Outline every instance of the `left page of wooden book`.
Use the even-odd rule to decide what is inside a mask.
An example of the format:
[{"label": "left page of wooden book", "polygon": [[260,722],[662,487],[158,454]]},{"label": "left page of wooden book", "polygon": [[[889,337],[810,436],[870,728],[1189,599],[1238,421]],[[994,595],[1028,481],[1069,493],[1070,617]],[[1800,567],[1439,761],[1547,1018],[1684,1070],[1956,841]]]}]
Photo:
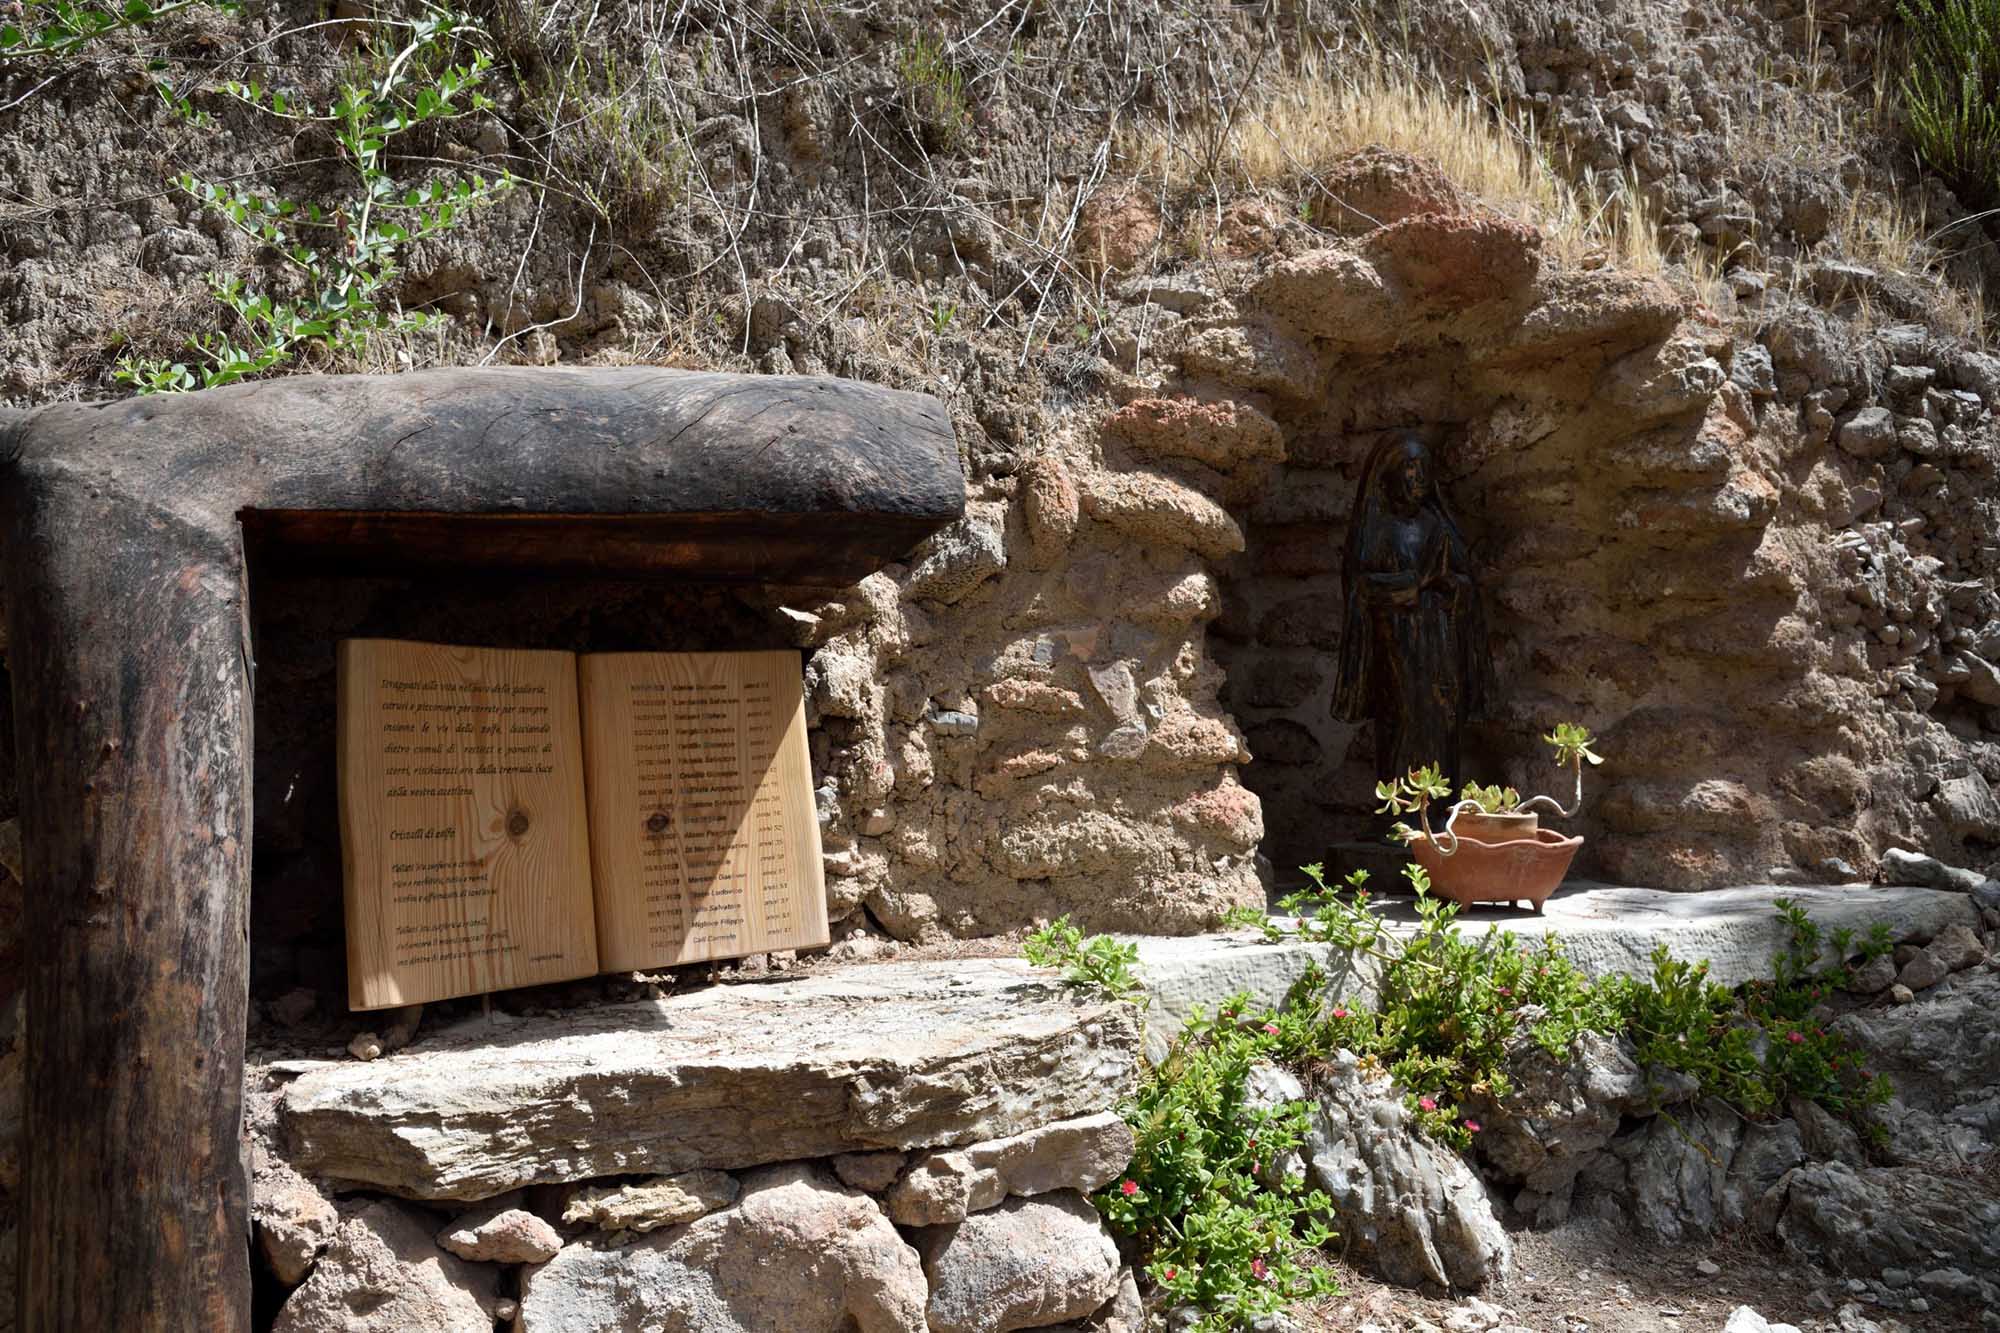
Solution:
[{"label": "left page of wooden book", "polygon": [[392,640],[346,640],[338,645],[339,780],[350,1006],[360,1011],[590,976],[598,966],[574,653],[475,648]]}]

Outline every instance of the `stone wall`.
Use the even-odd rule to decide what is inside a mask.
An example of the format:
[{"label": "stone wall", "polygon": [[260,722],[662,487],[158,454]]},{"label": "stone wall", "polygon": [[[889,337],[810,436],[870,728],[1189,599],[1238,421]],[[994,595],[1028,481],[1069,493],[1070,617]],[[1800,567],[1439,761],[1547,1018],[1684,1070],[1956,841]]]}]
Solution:
[{"label": "stone wall", "polygon": [[727,986],[656,1000],[429,1029],[415,1047],[363,1064],[254,1047],[246,1076],[261,1326],[292,1333],[526,1333],[666,1326],[715,1333],[975,1333],[1025,1327],[1136,1333],[1145,1326],[1133,1275],[1087,1196],[1119,1180],[1134,1149],[1133,1133],[1114,1109],[1137,1077],[1139,1032],[1129,1005],[1079,998],[1015,961],[851,967],[798,978],[788,987]]},{"label": "stone wall", "polygon": [[1492,780],[1566,796],[1537,737],[1562,719],[1591,726],[1610,762],[1591,773],[1583,869],[1625,882],[1674,887],[1868,877],[1890,844],[1983,864],[2000,832],[1993,642],[1999,550],[1980,537],[2000,449],[1998,360],[1903,326],[1859,334],[1833,316],[1778,299],[1726,322],[1651,276],[1556,264],[1532,230],[1423,188],[1422,164],[1407,163],[1401,214],[1354,240],[1243,263],[1221,288],[1140,279],[1125,286],[1127,325],[1146,327],[1146,374],[1105,376],[1110,405],[1052,413],[1044,452],[986,486],[975,516],[882,584],[900,590],[894,618],[834,634],[813,660],[818,715],[843,719],[828,755],[835,867],[892,932],[987,930],[1066,910],[1108,928],[1186,929],[1249,890],[1253,847],[1284,871],[1369,828],[1374,776],[1368,729],[1330,718],[1331,665],[1340,640],[1340,554],[1360,463],[1384,431],[1415,426],[1432,438],[1449,496],[1481,564],[1497,676],[1494,706],[1473,728],[1468,764]]}]

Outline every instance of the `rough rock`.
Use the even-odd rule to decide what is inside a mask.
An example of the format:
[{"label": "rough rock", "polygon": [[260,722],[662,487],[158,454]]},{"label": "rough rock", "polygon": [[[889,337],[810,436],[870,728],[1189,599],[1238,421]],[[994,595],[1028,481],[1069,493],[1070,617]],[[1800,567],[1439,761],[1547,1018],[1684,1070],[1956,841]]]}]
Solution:
[{"label": "rough rock", "polygon": [[1618,1138],[1584,1170],[1580,1182],[1595,1212],[1615,1217],[1644,1233],[1670,1242],[1714,1233],[1727,1214],[1745,1212],[1744,1200],[1729,1203],[1729,1167],[1744,1139],[1745,1120],[1724,1103],[1710,1099],[1675,1113],[1648,1118]]},{"label": "rough rock", "polygon": [[1896,981],[1897,970],[1892,955],[1878,954],[1873,958],[1852,968],[1844,984],[1848,990],[1862,995],[1878,994]]},{"label": "rough rock", "polygon": [[979,585],[999,573],[1007,564],[1004,536],[998,524],[981,514],[970,513],[935,535],[923,546],[908,576],[904,591],[909,597],[947,603],[957,602]]},{"label": "rough rock", "polygon": [[1897,436],[1894,416],[1885,406],[1869,406],[1860,410],[1840,426],[1838,443],[1845,452],[1863,459],[1878,458],[1897,449]]},{"label": "rough rock", "polygon": [[1318,363],[1310,348],[1288,335],[1261,324],[1234,324],[1202,330],[1190,338],[1182,359],[1189,370],[1210,375],[1227,384],[1294,400],[1308,399],[1317,392],[1321,377]]},{"label": "rough rock", "polygon": [[1536,228],[1493,213],[1420,213],[1371,231],[1362,244],[1363,254],[1420,300],[1451,303],[1455,307],[1517,300],[1526,294],[1539,269],[1542,235]]},{"label": "rough rock", "polygon": [[1976,771],[1942,781],[1931,800],[1953,837],[1986,841],[2000,840],[2000,802],[1983,776]]},{"label": "rough rock", "polygon": [[468,1263],[437,1250],[428,1227],[397,1203],[377,1200],[346,1216],[307,1280],[284,1303],[273,1326],[274,1333],[492,1333],[498,1270]]},{"label": "rough rock", "polygon": [[1158,245],[1162,229],[1158,206],[1150,196],[1135,188],[1101,192],[1090,197],[1080,210],[1074,241],[1078,263],[1089,273],[1124,274],[1137,268]]},{"label": "rough rock", "polygon": [[[686,1223],[734,1203],[741,1192],[737,1181],[723,1171],[697,1170],[617,1186],[577,1188],[566,1196],[560,1216],[565,1226],[587,1226],[609,1231],[647,1232],[665,1226]],[[869,1154],[901,1160],[901,1153]]]},{"label": "rough rock", "polygon": [[1834,1162],[1805,1165],[1789,1174],[1777,1188],[1783,1193],[1776,1234],[1790,1247],[1844,1274],[1875,1277],[1891,1266],[1923,1271],[1946,1266],[1975,1274],[2000,1272],[2000,1203],[1975,1180],[1916,1167],[1860,1167]]},{"label": "rough rock", "polygon": [[653,1232],[624,1247],[596,1237],[568,1245],[554,1260],[524,1273],[516,1333],[574,1333],[578,1330],[642,1328],[688,1333],[758,1333],[777,1328],[792,1333],[925,1333],[926,1282],[918,1257],[870,1198],[840,1185],[810,1163],[793,1163],[747,1173],[738,1203],[690,1223]]},{"label": "rough rock", "polygon": [[460,1218],[437,1235],[439,1246],[468,1261],[508,1264],[541,1263],[553,1257],[562,1248],[562,1238],[547,1221],[517,1206],[500,1207],[490,1204]]},{"label": "rough rock", "polygon": [[1420,214],[1447,214],[1463,209],[1466,201],[1456,185],[1428,160],[1400,151],[1371,144],[1341,159],[1317,174],[1318,193],[1313,198],[1313,214],[1318,223],[1342,235],[1359,236],[1378,227]]},{"label": "rough rock", "polygon": [[317,1174],[366,1183],[407,1197],[479,1199],[521,1186],[633,1173],[736,1168],[858,1151],[972,1144],[1112,1108],[1136,1075],[1139,1034],[1129,1005],[1079,999],[1057,979],[1016,960],[963,960],[848,969],[774,987],[720,987],[664,999],[535,1017],[472,1020],[366,1067],[310,1061],[286,1089],[277,1111],[298,1165]]},{"label": "rough rock", "polygon": [[1606,269],[1581,271],[1559,267],[1542,273],[1540,299],[1492,350],[1482,353],[1478,363],[1491,369],[1545,363],[1554,359],[1588,352],[1608,359],[1665,337],[1683,315],[1683,305],[1670,286],[1658,278]]},{"label": "rough rock", "polygon": [[867,1153],[839,1154],[832,1159],[833,1169],[842,1183],[869,1193],[879,1193],[894,1184],[909,1156],[896,1150]]},{"label": "rough rock", "polygon": [[1870,1007],[1842,1015],[1830,1030],[1852,1044],[1865,1068],[1888,1076],[1892,1089],[1890,1101],[1869,1113],[1885,1132],[1883,1150],[1894,1164],[1934,1163],[1947,1166],[1975,1158],[2000,1140],[2000,970],[1982,966],[1960,972],[1927,993],[1922,1004]]},{"label": "rough rock", "polygon": [[1084,480],[1081,503],[1086,513],[1138,541],[1151,544],[1184,547],[1214,560],[1244,550],[1244,536],[1236,521],[1220,505],[1195,489],[1162,474],[1148,471],[1097,472]]},{"label": "rough rock", "polygon": [[1896,983],[1913,991],[1921,991],[1933,986],[1950,974],[1951,969],[1939,956],[1929,949],[1919,949],[1913,957],[1898,970]]},{"label": "rough rock", "polygon": [[1505,1099],[1482,1098],[1469,1105],[1482,1127],[1474,1150],[1501,1178],[1525,1191],[1515,1205],[1533,1213],[1551,1207],[1557,1215],[1565,1211],[1573,1181],[1594,1154],[1610,1142],[1625,1117],[1650,1107],[1656,1097],[1645,1074],[1613,1040],[1592,1032],[1579,1035],[1562,1058],[1551,1056],[1527,1031],[1532,1019],[1525,1015],[1521,1033],[1509,1046],[1506,1066],[1512,1090]]},{"label": "rough rock", "polygon": [[1799,1124],[1791,1120],[1748,1123],[1725,1178],[1719,1217],[1724,1230],[1763,1220],[1762,1210],[1771,1190],[1793,1169],[1806,1161],[1807,1149]]},{"label": "rough rock", "polygon": [[931,1287],[928,1314],[930,1333],[1000,1333],[1058,1323],[1091,1314],[1117,1294],[1121,1271],[1117,1247],[1086,1199],[1072,1191],[1061,1191],[1032,1198],[1016,1198],[955,1224],[918,1232],[917,1243]]},{"label": "rough rock", "polygon": [[316,1259],[332,1240],[340,1219],[335,1207],[318,1189],[281,1161],[258,1151],[251,1187],[251,1215],[259,1252],[278,1281],[289,1288],[303,1281]]},{"label": "rough rock", "polygon": [[1483,1186],[1460,1156],[1416,1134],[1398,1094],[1386,1077],[1365,1075],[1352,1052],[1340,1051],[1316,1081],[1312,1129],[1306,1149],[1306,1179],[1332,1199],[1337,1228],[1355,1256],[1393,1282],[1413,1286],[1429,1282],[1472,1291],[1504,1276],[1511,1262],[1511,1243],[1495,1218]]},{"label": "rough rock", "polygon": [[1398,314],[1397,299],[1380,273],[1361,256],[1344,249],[1328,248],[1283,261],[1261,278],[1248,292],[1245,299],[1286,326],[1313,338],[1323,338],[1367,350],[1385,350],[1394,344],[1404,320]]},{"label": "rough rock", "polygon": [[1059,458],[1045,455],[1030,461],[1021,471],[1023,514],[1031,546],[1030,561],[1036,568],[1045,568],[1055,563],[1068,546],[1080,523],[1080,497],[1068,470]]},{"label": "rough rock", "polygon": [[1112,1181],[1130,1160],[1135,1145],[1132,1130],[1116,1112],[1105,1113],[1050,1125],[1005,1139],[918,1158],[884,1198],[884,1207],[893,1221],[906,1226],[930,1226],[960,1221],[968,1214],[991,1208],[1009,1196],[1032,1196],[1063,1189],[1089,1193]]},{"label": "rough rock", "polygon": [[1987,957],[1987,949],[1978,935],[1964,924],[1952,924],[1941,931],[1926,948],[1949,972],[1957,972],[1976,965]]},{"label": "rough rock", "polygon": [[1275,460],[1284,456],[1284,438],[1275,420],[1250,405],[1228,400],[1205,403],[1191,398],[1150,398],[1133,401],[1105,419],[1105,435],[1122,440],[1141,456],[1191,458],[1225,471],[1243,462]]}]

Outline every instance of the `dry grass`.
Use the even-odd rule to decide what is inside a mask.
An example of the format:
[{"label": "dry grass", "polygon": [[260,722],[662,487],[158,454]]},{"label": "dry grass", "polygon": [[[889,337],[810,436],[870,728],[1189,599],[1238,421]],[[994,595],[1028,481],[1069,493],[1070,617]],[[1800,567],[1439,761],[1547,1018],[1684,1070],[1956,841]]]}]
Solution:
[{"label": "dry grass", "polygon": [[1483,92],[1375,59],[1335,71],[1310,64],[1266,82],[1263,96],[1242,106],[1226,122],[1199,125],[1178,134],[1150,125],[1123,136],[1122,166],[1170,193],[1231,187],[1277,189],[1290,194],[1308,213],[1326,192],[1319,178],[1340,160],[1371,144],[1428,159],[1463,190],[1497,211],[1541,228],[1556,255],[1573,262],[1606,262],[1653,273],[1667,268],[1650,208],[1629,179],[1602,189],[1572,185],[1557,172],[1531,119],[1509,119]]}]

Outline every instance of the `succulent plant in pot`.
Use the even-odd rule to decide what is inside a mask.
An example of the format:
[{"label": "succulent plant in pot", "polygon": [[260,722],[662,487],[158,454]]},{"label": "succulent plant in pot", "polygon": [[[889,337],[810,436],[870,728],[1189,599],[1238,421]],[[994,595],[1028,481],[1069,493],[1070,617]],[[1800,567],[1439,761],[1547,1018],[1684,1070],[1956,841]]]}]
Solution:
[{"label": "succulent plant in pot", "polygon": [[1521,799],[1516,789],[1468,784],[1445,812],[1442,826],[1434,831],[1428,815],[1433,804],[1449,798],[1450,789],[1435,766],[1424,767],[1375,788],[1382,812],[1417,817],[1417,826],[1400,821],[1394,829],[1429,875],[1433,891],[1455,902],[1524,902],[1538,912],[1562,880],[1583,840],[1540,828],[1538,808],[1545,807],[1561,818],[1573,818],[1582,807],[1582,766],[1600,763],[1587,728],[1564,722],[1543,739],[1553,747],[1558,765],[1574,771],[1575,789],[1569,808],[1547,794]]}]

